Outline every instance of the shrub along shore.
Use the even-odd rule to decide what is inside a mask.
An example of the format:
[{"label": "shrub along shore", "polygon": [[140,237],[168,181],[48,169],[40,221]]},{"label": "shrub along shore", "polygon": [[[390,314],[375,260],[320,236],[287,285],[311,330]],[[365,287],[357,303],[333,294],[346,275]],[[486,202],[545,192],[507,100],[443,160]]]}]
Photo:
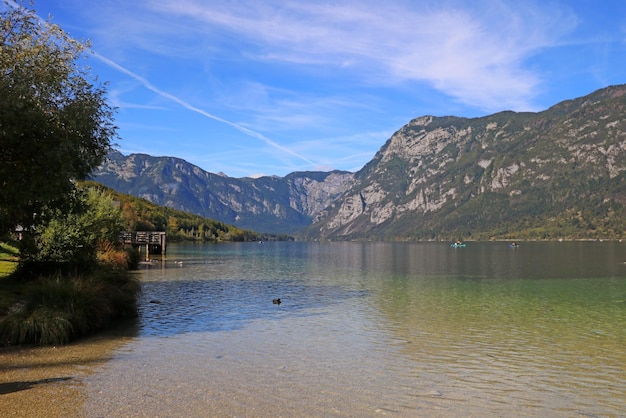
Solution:
[{"label": "shrub along shore", "polygon": [[[101,260],[89,268],[73,271],[71,267],[51,269],[47,266],[21,265],[9,274],[0,275],[0,345],[7,346],[35,344],[40,345],[55,345],[64,344],[110,326],[119,319],[137,316],[137,302],[141,287],[138,279],[127,269],[139,259],[132,249],[116,251],[116,257],[109,256],[109,261]],[[7,249],[12,247],[4,244],[0,253],[0,269],[9,270],[17,261],[8,259]],[[117,262],[110,262],[114,258]]]},{"label": "shrub along shore", "polygon": [[78,182],[71,210],[48,209],[49,219],[30,230],[31,234],[18,241],[11,241],[7,234],[0,241],[0,346],[29,344],[50,345],[63,344],[110,326],[115,320],[138,315],[137,303],[141,285],[131,270],[138,265],[139,255],[135,248],[122,248],[119,238],[121,231],[138,230],[165,230],[173,240],[189,239],[214,242],[264,240],[280,238],[242,230],[229,225],[161,207],[141,199],[124,196],[93,182]]}]

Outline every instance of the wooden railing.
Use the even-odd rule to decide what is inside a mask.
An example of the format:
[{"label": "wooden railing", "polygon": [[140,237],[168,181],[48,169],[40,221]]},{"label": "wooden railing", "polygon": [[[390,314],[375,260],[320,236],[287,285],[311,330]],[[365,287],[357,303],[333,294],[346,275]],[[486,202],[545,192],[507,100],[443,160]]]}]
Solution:
[{"label": "wooden railing", "polygon": [[150,254],[160,253],[162,255],[166,255],[166,232],[156,231],[133,231],[135,232],[126,231],[120,234],[120,240],[126,245],[130,245],[138,247],[140,251],[145,247],[146,259],[149,259]]}]

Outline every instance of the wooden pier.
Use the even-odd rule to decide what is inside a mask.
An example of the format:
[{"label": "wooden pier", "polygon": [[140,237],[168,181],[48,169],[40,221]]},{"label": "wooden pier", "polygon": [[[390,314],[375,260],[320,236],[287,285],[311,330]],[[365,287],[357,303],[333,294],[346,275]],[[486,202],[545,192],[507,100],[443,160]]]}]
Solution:
[{"label": "wooden pier", "polygon": [[138,231],[132,232],[126,231],[121,234],[120,238],[124,245],[131,245],[138,248],[141,254],[143,248],[145,252],[145,259],[149,260],[151,254],[159,254],[165,257],[166,251],[166,232],[154,231]]}]

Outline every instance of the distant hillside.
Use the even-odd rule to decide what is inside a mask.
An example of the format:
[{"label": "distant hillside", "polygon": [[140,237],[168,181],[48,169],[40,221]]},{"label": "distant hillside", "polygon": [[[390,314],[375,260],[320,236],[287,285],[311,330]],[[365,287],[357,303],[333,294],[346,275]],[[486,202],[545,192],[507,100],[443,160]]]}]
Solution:
[{"label": "distant hillside", "polygon": [[125,156],[118,152],[109,154],[109,160],[92,174],[93,179],[117,191],[146,199],[157,204],[224,222],[240,228],[275,234],[290,234],[309,226],[314,216],[327,206],[349,186],[353,174],[339,171],[327,172],[296,172],[284,177],[234,178],[207,172],[181,159],[170,157],[155,157],[143,154],[133,154]]},{"label": "distant hillside", "polygon": [[254,231],[241,229],[221,222],[185,212],[161,206],[140,198],[117,192],[101,184],[91,181],[83,182],[84,186],[108,190],[120,205],[124,217],[127,223],[126,227],[127,231],[167,231],[169,241],[185,240],[212,241],[216,242],[225,241],[249,241],[290,240],[291,238],[285,235],[274,235],[258,233]]},{"label": "distant hillside", "polygon": [[537,113],[504,112],[480,118],[437,117],[425,116],[411,121],[392,136],[371,161],[356,174],[351,188],[318,216],[308,231],[308,237],[338,239],[448,239],[457,237],[465,239],[510,238],[552,239],[557,238],[624,238],[626,229],[626,85],[605,88],[581,98],[560,103],[545,111]]},{"label": "distant hillside", "polygon": [[340,172],[313,172],[293,173],[284,177],[232,178],[206,172],[180,159],[134,154],[127,156],[117,153],[93,174],[96,180],[119,191],[148,199],[158,204],[211,218],[243,228],[264,232],[297,234],[304,239],[485,239],[626,238],[626,85],[607,87],[587,96],[562,102],[542,112],[530,113],[503,112],[479,118],[422,116],[411,121],[392,136],[369,163],[356,173]]}]

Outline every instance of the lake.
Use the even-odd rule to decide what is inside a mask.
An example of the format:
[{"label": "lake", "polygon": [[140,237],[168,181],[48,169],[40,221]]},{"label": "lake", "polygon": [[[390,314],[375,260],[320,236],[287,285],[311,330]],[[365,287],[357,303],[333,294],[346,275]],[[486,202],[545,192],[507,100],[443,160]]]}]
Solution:
[{"label": "lake", "polygon": [[626,243],[611,242],[522,242],[518,249],[501,242],[469,243],[463,248],[453,248],[447,243],[332,243],[270,242],[254,243],[169,245],[166,260],[143,265],[139,273],[143,286],[139,319],[111,332],[65,347],[22,350],[0,357],[4,377],[0,385],[0,408],[24,404],[21,416],[27,416],[36,401],[67,414],[65,399],[72,400],[72,415],[91,417],[236,417],[471,416],[626,416]]}]

